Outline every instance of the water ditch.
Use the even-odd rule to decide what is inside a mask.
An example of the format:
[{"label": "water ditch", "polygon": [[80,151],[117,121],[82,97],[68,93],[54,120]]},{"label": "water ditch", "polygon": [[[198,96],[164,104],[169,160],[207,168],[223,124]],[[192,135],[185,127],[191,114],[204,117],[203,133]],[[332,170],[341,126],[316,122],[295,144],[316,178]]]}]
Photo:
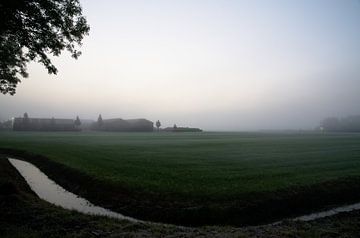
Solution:
[{"label": "water ditch", "polygon": [[95,215],[105,216],[113,218],[122,219],[136,222],[139,220],[129,217],[125,216],[107,209],[94,205],[85,199],[78,196],[66,190],[60,186],[50,179],[34,165],[28,162],[16,159],[8,158],[9,162],[13,165],[26,181],[29,186],[36,194],[40,198],[48,202],[66,209],[73,210],[86,214]]},{"label": "water ditch", "polygon": [[[9,162],[15,167],[38,197],[48,202],[66,209],[73,210],[86,214],[104,216],[136,222],[146,222],[131,217],[125,216],[119,213],[94,205],[85,199],[78,196],[66,190],[47,177],[44,173],[31,163],[21,160],[10,158],[8,158]],[[348,212],[360,209],[360,203],[351,204],[351,205],[342,206],[323,211],[309,214],[290,219],[297,221],[309,221],[334,215],[343,212]]]}]

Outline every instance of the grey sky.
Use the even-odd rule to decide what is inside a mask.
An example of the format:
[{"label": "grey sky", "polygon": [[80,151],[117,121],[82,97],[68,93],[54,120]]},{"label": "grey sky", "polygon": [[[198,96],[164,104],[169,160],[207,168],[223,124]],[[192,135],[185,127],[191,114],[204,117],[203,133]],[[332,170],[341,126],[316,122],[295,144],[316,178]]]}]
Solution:
[{"label": "grey sky", "polygon": [[41,65],[33,64],[29,66],[30,77],[20,84],[15,96],[0,96],[0,118],[4,119],[28,112],[30,116],[43,117],[75,117],[96,119],[100,112],[104,118],[114,117],[131,118],[144,117],[154,121],[159,119],[164,126],[173,124],[202,127],[211,130],[236,130],[302,128],[306,129],[315,127],[322,118],[328,116],[345,116],[349,114],[360,114],[360,3],[355,0],[329,0],[219,1],[200,0],[174,1],[112,1],[81,0],[83,7],[91,28],[90,36],[85,40],[82,48],[83,54],[77,62],[65,54],[54,61],[60,70],[58,76],[49,76]]}]

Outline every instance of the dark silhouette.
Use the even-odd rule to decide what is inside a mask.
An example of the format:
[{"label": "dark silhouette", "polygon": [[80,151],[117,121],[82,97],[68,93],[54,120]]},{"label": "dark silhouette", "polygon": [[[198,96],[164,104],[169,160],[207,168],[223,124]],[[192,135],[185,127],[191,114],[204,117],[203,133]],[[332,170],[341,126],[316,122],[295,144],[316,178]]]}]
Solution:
[{"label": "dark silhouette", "polygon": [[176,130],[177,129],[177,125],[175,124],[174,123],[173,129]]},{"label": "dark silhouette", "polygon": [[138,119],[127,119],[127,120],[119,118],[108,119],[104,119],[104,120],[100,117],[101,115],[98,117],[101,118],[101,122],[99,125],[99,118],[97,123],[95,123],[92,127],[93,130],[106,131],[138,132],[149,132],[153,131],[153,126],[154,126],[153,122],[150,121],[142,118]]},{"label": "dark silhouette", "polygon": [[320,124],[320,129],[324,131],[335,132],[360,132],[360,115],[352,115],[354,116],[350,116],[342,118],[330,117],[323,120]]},{"label": "dark silhouette", "polygon": [[30,118],[29,120],[28,114],[26,111],[23,116],[23,119],[22,119],[24,127],[27,128],[28,127],[30,123]]},{"label": "dark silhouette", "polygon": [[74,124],[74,120],[72,119],[57,119],[53,117],[51,118],[29,118],[26,112],[23,117],[14,118],[12,121],[12,127],[14,131],[78,131]]},{"label": "dark silhouette", "polygon": [[75,126],[78,127],[81,125],[81,120],[80,122],[79,116],[77,116],[75,121],[74,122]]},{"label": "dark silhouette", "polygon": [[45,0],[3,0],[0,4],[0,56],[1,60],[0,69],[0,93],[14,95],[16,91],[16,86],[21,81],[18,76],[28,77],[26,65],[31,61],[36,61],[42,63],[50,74],[57,74],[57,69],[52,63],[48,55],[59,56],[61,52],[65,49],[71,53],[72,57],[76,59],[80,56],[81,52],[77,50],[77,46],[81,44],[84,36],[88,34],[90,28],[85,18],[82,14],[82,9],[78,0],[67,1]]},{"label": "dark silhouette", "polygon": [[159,131],[161,124],[159,120],[157,120],[156,123],[157,130]]},{"label": "dark silhouette", "polygon": [[103,123],[103,120],[101,114],[99,114],[97,122],[97,125],[99,128],[102,127]]}]

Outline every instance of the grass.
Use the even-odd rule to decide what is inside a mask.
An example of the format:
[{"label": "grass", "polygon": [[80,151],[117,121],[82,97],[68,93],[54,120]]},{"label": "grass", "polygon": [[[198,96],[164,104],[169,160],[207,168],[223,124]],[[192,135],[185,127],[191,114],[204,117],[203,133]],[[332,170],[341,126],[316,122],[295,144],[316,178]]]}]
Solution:
[{"label": "grass", "polygon": [[241,228],[223,227],[186,228],[182,227],[156,225],[154,224],[141,224],[101,217],[85,215],[72,211],[68,211],[50,204],[37,198],[32,192],[20,175],[4,158],[0,158],[0,237],[4,238],[41,237],[57,238],[64,237],[169,237],[274,237],[357,237],[360,229],[360,212],[358,211],[344,214],[340,214],[333,217],[311,222],[285,222],[281,224],[256,227]]},{"label": "grass", "polygon": [[0,132],[0,148],[10,148],[23,150],[42,155],[52,160],[96,179],[118,185],[130,191],[138,191],[144,194],[157,194],[157,198],[162,197],[183,203],[181,206],[197,206],[211,201],[211,206],[217,208],[225,206],[233,206],[234,201],[240,201],[245,198],[249,199],[249,194],[273,194],[279,191],[293,191],[293,188],[306,187],[353,177],[360,178],[360,134],[263,133],[121,133],[83,132],[79,133],[61,132],[52,133],[28,132]]},{"label": "grass", "polygon": [[262,191],[271,191],[295,185],[306,185],[344,176],[360,176],[360,134],[332,134],[328,135],[308,134],[269,134],[247,133],[188,133],[184,134],[146,133],[0,133],[0,147],[20,149],[43,155],[57,162],[99,178],[121,183],[129,188],[161,192],[173,192],[195,197],[203,196],[220,198],[237,196],[242,193]]}]

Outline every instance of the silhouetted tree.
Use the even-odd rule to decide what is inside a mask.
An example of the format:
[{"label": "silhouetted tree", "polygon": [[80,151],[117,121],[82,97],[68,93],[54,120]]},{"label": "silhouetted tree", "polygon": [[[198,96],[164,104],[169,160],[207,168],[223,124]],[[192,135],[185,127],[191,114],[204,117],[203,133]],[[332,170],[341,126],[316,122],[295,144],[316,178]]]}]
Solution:
[{"label": "silhouetted tree", "polygon": [[334,117],[330,117],[325,119],[321,122],[321,128],[322,126],[325,131],[339,131],[340,129],[340,120],[338,118]]},{"label": "silhouetted tree", "polygon": [[8,120],[6,121],[5,121],[1,123],[0,124],[0,128],[4,130],[4,129],[6,130],[10,130],[12,127],[12,120]]},{"label": "silhouetted tree", "polygon": [[156,124],[156,125],[158,132],[161,125],[160,121],[158,120],[157,119]]},{"label": "silhouetted tree", "polygon": [[100,128],[103,124],[103,120],[101,114],[99,114],[97,122],[97,124]]},{"label": "silhouetted tree", "polygon": [[345,118],[342,118],[340,121],[342,131],[353,132],[360,132],[360,115],[353,115]]},{"label": "silhouetted tree", "polygon": [[81,120],[80,122],[79,116],[77,116],[75,121],[74,122],[75,126],[78,127],[81,125]]},{"label": "silhouetted tree", "polygon": [[16,91],[16,86],[20,82],[19,75],[23,77],[28,77],[26,65],[31,61],[36,61],[43,64],[50,74],[57,74],[57,69],[52,63],[48,55],[59,56],[64,49],[70,52],[73,58],[77,59],[82,53],[76,49],[81,43],[84,36],[87,35],[90,29],[85,18],[82,14],[82,10],[80,5],[79,0],[1,0],[0,5],[0,92],[4,94],[9,94],[14,95]]},{"label": "silhouetted tree", "polygon": [[12,120],[8,120],[4,122],[3,123],[3,128],[10,129],[12,128]]},{"label": "silhouetted tree", "polygon": [[177,129],[177,125],[175,123],[173,127],[175,129]]},{"label": "silhouetted tree", "polygon": [[28,128],[30,123],[30,120],[27,112],[25,112],[23,116],[23,124],[24,128]]},{"label": "silhouetted tree", "polygon": [[320,128],[323,128],[324,131],[339,132],[360,132],[360,115],[352,115],[354,116],[349,116],[344,118],[340,118],[332,117],[324,119],[320,124]]}]

